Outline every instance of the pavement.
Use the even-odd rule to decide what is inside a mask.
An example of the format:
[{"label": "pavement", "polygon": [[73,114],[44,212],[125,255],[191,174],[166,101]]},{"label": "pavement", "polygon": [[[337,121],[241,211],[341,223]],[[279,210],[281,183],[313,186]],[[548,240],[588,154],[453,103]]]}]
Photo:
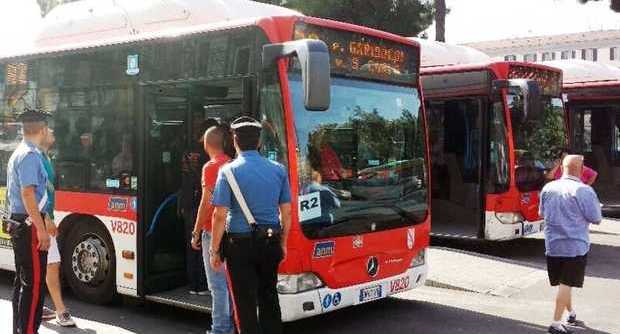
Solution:
[{"label": "pavement", "polygon": [[[512,334],[545,333],[553,311],[555,290],[548,285],[545,269],[544,242],[540,234],[528,238],[502,243],[485,243],[462,240],[434,240],[428,255],[430,270],[428,285],[390,298],[291,323],[285,324],[285,333],[304,334],[316,333],[327,334],[335,333],[348,334],[433,333]],[[203,333],[210,325],[210,315],[129,299],[119,304],[108,306],[94,305],[77,300],[67,290],[66,302],[75,316],[79,327],[74,329],[63,329],[48,321],[41,329],[39,333],[146,333],[150,334],[179,333]],[[575,290],[574,301],[579,317],[586,322],[587,328],[575,328],[575,333],[620,334],[620,221],[607,220],[601,225],[592,227],[592,243],[584,289]],[[9,333],[11,311],[10,298],[12,273],[0,272],[0,333]]]}]

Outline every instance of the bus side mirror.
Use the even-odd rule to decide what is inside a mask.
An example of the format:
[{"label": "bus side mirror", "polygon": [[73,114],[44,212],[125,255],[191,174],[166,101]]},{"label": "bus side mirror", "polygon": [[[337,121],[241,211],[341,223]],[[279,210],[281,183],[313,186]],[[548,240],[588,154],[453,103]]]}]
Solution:
[{"label": "bus side mirror", "polygon": [[506,89],[509,88],[509,82],[508,80],[496,79],[498,80],[493,80],[491,84],[491,94],[494,95],[500,94],[502,89]]},{"label": "bus side mirror", "polygon": [[263,45],[262,62],[263,69],[273,68],[279,58],[295,56],[298,58],[301,68],[304,91],[304,102],[306,110],[315,111],[324,111],[330,108],[330,68],[329,51],[327,46],[322,40],[303,39],[289,42]]},{"label": "bus side mirror", "polygon": [[536,80],[524,79],[513,79],[509,81],[509,85],[518,87],[521,91],[523,98],[523,114],[521,118],[523,120],[534,120],[538,119],[542,116],[544,108],[541,88]]}]

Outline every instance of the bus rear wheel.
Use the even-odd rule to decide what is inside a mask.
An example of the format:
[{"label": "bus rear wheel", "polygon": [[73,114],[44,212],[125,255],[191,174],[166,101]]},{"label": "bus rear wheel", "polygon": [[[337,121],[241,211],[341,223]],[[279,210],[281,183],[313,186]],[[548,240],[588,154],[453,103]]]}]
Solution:
[{"label": "bus rear wheel", "polygon": [[62,265],[64,278],[78,298],[96,304],[105,304],[111,302],[115,297],[115,279],[116,271],[115,254],[112,241],[107,231],[103,225],[92,220],[81,220],[75,222],[76,226],[70,230],[63,243],[63,258]]}]

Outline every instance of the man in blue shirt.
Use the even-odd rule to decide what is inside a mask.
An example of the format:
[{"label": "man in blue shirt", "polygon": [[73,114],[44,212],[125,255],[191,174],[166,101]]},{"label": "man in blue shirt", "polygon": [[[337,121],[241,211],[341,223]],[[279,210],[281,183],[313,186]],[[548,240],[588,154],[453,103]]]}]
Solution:
[{"label": "man in blue shirt", "polygon": [[540,213],[545,219],[545,244],[549,279],[552,286],[559,286],[553,322],[549,328],[549,333],[562,334],[571,332],[561,322],[562,315],[565,309],[569,312],[568,324],[573,325],[580,324],[572,305],[572,287],[582,288],[583,284],[588,251],[590,247],[589,234],[589,224],[599,224],[602,219],[600,203],[596,194],[590,186],[583,183],[580,178],[583,171],[583,156],[577,155],[567,155],[563,161],[563,175],[561,179],[548,183],[542,190],[540,196]]},{"label": "man in blue shirt", "polygon": [[[281,312],[276,288],[278,264],[285,258],[291,215],[291,194],[286,170],[281,165],[262,157],[257,151],[262,125],[251,117],[240,117],[231,124],[234,136],[234,144],[239,157],[220,169],[214,190],[212,201],[214,208],[211,245],[209,252],[212,267],[217,270],[222,266],[222,254],[220,254],[220,244],[224,242],[224,253],[226,260],[226,268],[229,273],[238,329],[243,334],[265,333],[282,334]],[[246,203],[255,224],[247,220],[231,186],[235,184],[235,180]],[[235,176],[232,182],[226,174],[228,170]],[[260,316],[260,323],[257,314],[257,305]],[[227,233],[223,239],[225,229]]]},{"label": "man in blue shirt", "polygon": [[12,154],[9,160],[7,168],[7,193],[11,223],[10,231],[15,260],[15,267],[16,271],[12,304],[13,308],[13,332],[23,334],[36,334],[40,325],[44,295],[43,284],[46,275],[47,253],[50,242],[50,238],[45,225],[44,212],[47,201],[47,176],[42,162],[42,158],[39,148],[47,136],[48,129],[46,120],[47,114],[35,111],[26,111],[17,117],[23,124],[23,131],[24,139]]}]

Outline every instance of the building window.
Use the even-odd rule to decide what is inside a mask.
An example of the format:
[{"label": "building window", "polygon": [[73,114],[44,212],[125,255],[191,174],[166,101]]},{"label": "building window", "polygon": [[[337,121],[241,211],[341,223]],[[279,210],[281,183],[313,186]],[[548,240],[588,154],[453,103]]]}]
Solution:
[{"label": "building window", "polygon": [[526,54],[523,56],[523,60],[526,62],[536,62],[537,60],[537,55],[536,53],[532,53],[530,54]]},{"label": "building window", "polygon": [[542,61],[546,61],[555,60],[556,57],[555,52],[544,52],[542,55]]},{"label": "building window", "polygon": [[566,50],[567,51],[561,51],[560,59],[561,58],[563,60],[569,59],[571,58],[574,51],[570,51]]},{"label": "building window", "polygon": [[581,59],[586,60],[593,61],[597,61],[598,51],[598,49],[594,48],[591,48],[587,49],[582,49],[581,52]]},{"label": "building window", "polygon": [[620,60],[620,53],[619,55],[620,48],[616,47],[611,47],[610,50],[610,60],[612,61],[617,60],[615,61]]},{"label": "building window", "polygon": [[516,55],[506,55],[504,58],[505,61],[516,61],[517,59]]}]

